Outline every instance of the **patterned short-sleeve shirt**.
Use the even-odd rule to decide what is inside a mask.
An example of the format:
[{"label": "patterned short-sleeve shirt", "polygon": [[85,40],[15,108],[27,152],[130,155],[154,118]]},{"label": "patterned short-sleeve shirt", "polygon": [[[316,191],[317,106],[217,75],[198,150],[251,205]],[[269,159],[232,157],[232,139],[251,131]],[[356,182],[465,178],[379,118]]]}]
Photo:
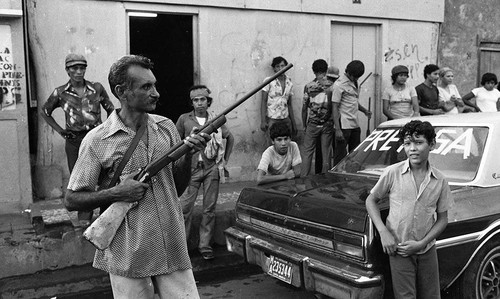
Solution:
[{"label": "patterned short-sleeve shirt", "polygon": [[[293,84],[290,78],[285,75],[285,86],[283,90],[280,81],[276,79],[272,81],[261,90],[268,93],[267,104],[267,117],[274,119],[284,119],[288,118],[289,114],[288,109],[288,101],[289,97],[293,94],[292,90]],[[265,82],[269,77],[264,80]]]},{"label": "patterned short-sleeve shirt", "polygon": [[[105,250],[96,250],[93,266],[113,274],[128,277],[145,277],[171,273],[180,270],[191,269],[191,263],[188,255],[182,209],[176,192],[171,163],[151,179],[150,186],[143,199],[139,201],[138,205],[131,209],[122,223],[109,247]],[[135,131],[124,125],[115,110],[105,122],[88,133],[81,145],[78,159],[70,178],[68,189],[75,191],[92,191],[101,186],[107,186],[127,149],[135,135]],[[161,116],[149,114],[148,119],[148,145],[140,141],[123,171],[120,178],[130,174],[166,153],[170,147],[181,141],[179,135],[172,121]]]},{"label": "patterned short-sleeve shirt", "polygon": [[326,78],[320,79],[315,79],[305,85],[304,90],[304,105],[309,108],[309,112],[308,116],[307,123],[311,123],[317,125],[322,125],[331,119],[331,92],[330,88],[333,83]]},{"label": "patterned short-sleeve shirt", "polygon": [[56,108],[61,107],[65,113],[66,125],[66,129],[74,131],[88,131],[102,123],[101,116],[101,105],[109,114],[114,110],[114,106],[111,101],[104,87],[99,82],[92,82],[85,80],[85,86],[84,95],[80,98],[70,81],[64,85],[56,88],[49,97],[47,101],[43,106],[42,111],[49,117]]}]

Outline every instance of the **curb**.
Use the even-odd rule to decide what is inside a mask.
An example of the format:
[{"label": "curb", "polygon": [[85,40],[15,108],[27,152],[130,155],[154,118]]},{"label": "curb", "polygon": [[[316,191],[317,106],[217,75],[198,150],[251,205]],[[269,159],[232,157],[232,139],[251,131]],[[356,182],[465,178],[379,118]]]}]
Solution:
[{"label": "curb", "polygon": [[[82,237],[83,229],[79,224],[76,212],[68,212],[64,207],[61,199],[38,202],[31,207],[31,213],[22,213],[14,215],[0,215],[0,259],[2,263],[0,270],[0,298],[39,298],[59,296],[110,288],[108,276],[106,272],[92,268],[92,263],[95,251],[94,247]],[[224,230],[235,223],[234,211],[235,203],[242,188],[254,183],[250,182],[239,182],[237,183],[221,184],[216,211],[216,227],[214,235],[214,251],[216,258],[210,261],[204,260],[196,250],[199,237],[198,229],[193,229],[188,240],[188,247],[195,275],[198,273],[226,267],[244,264],[243,258],[226,250]],[[193,227],[198,227],[201,221],[202,201],[202,195],[198,195],[193,216]]]}]

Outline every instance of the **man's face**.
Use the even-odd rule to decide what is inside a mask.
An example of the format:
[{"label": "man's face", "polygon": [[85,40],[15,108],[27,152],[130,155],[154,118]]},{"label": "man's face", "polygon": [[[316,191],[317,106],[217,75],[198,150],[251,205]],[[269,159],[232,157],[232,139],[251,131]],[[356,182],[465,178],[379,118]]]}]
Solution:
[{"label": "man's face", "polygon": [[439,77],[439,70],[437,70],[427,75],[427,77],[431,83],[436,83],[438,81]]},{"label": "man's face", "polygon": [[274,148],[277,153],[281,155],[285,155],[287,153],[289,144],[290,144],[290,137],[286,136],[287,137],[277,137],[273,139],[272,143]]},{"label": "man's face", "polygon": [[405,136],[403,143],[403,147],[411,165],[422,165],[427,162],[430,151],[434,148],[434,143],[430,144],[423,135],[418,135],[414,134],[413,136],[408,136],[410,135]]},{"label": "man's face", "polygon": [[77,82],[83,82],[86,70],[86,66],[84,65],[76,65],[66,68],[66,70],[71,80]]},{"label": "man's face", "polygon": [[200,115],[205,116],[208,106],[208,100],[206,97],[202,96],[199,96],[192,99],[192,104],[195,111],[197,115]]},{"label": "man's face", "polygon": [[129,109],[139,112],[152,112],[156,107],[160,95],[156,89],[155,85],[156,83],[156,79],[151,70],[138,66],[132,65],[134,66],[129,67],[128,72],[129,77],[132,83],[130,87],[125,90],[123,94],[126,99],[126,102]]}]

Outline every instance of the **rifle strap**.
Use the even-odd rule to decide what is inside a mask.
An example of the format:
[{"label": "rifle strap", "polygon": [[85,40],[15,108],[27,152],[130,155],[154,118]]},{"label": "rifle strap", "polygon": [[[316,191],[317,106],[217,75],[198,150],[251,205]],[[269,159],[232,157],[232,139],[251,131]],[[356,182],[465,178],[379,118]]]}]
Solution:
[{"label": "rifle strap", "polygon": [[142,124],[141,124],[136,133],[129,147],[125,153],[119,165],[116,170],[110,183],[109,182],[108,188],[114,187],[118,181],[119,178],[124,168],[129,160],[131,156],[138,144],[142,136],[146,130],[147,128],[147,120]]}]

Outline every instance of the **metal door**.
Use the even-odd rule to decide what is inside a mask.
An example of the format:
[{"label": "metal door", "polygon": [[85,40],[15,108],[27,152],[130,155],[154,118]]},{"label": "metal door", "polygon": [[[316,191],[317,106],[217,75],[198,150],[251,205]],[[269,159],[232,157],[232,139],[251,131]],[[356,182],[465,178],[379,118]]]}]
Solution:
[{"label": "metal door", "polygon": [[330,64],[337,66],[340,70],[341,74],[343,73],[347,64],[353,60],[359,60],[363,62],[365,66],[365,74],[359,79],[358,83],[360,83],[372,72],[371,76],[362,84],[359,99],[360,103],[366,108],[370,108],[373,114],[369,128],[367,127],[368,123],[368,119],[363,113],[359,112],[358,116],[359,122],[362,132],[362,140],[365,136],[365,132],[369,129],[373,130],[375,124],[380,123],[380,114],[379,112],[381,105],[379,105],[378,78],[377,72],[379,68],[378,63],[381,59],[378,59],[380,53],[378,40],[379,25],[367,24],[341,23],[333,22],[331,26],[331,60]]}]

